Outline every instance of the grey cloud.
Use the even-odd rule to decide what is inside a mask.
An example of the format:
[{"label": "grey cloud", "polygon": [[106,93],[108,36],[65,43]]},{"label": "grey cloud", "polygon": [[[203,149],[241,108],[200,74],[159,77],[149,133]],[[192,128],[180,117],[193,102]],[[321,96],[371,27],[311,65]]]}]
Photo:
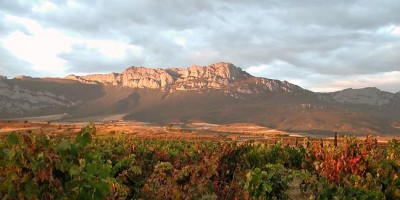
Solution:
[{"label": "grey cloud", "polygon": [[[158,30],[183,30],[193,28],[197,26],[204,21],[197,19],[206,13],[213,13],[213,8],[208,1],[194,0],[189,3],[185,0],[177,1],[166,1],[162,3],[158,1],[127,1],[118,0],[114,1],[91,1],[79,2],[80,8],[71,8],[64,4],[61,5],[61,9],[55,12],[51,12],[40,14],[35,14],[31,16],[41,21],[43,24],[63,29],[69,29],[97,37],[101,37],[111,32],[116,33],[120,32],[128,27],[136,31],[140,31],[143,26],[156,28]],[[123,36],[128,33],[122,32]]]},{"label": "grey cloud", "polygon": [[28,13],[31,11],[31,7],[34,5],[34,1],[12,0],[14,1],[0,1],[0,8],[1,8],[0,12],[8,13],[10,14],[23,15]]},{"label": "grey cloud", "polygon": [[[314,25],[327,26],[348,29],[374,29],[383,25],[383,24],[400,23],[400,14],[398,11],[400,8],[398,1],[394,0],[370,1],[366,0],[346,1],[347,0],[329,1],[309,0],[303,1],[291,0],[281,1],[273,0],[259,1],[255,0],[249,1],[244,1],[236,0],[236,7],[242,8],[247,6],[260,7],[268,11],[270,17],[274,17],[284,23],[304,26],[309,25]],[[227,3],[233,2],[229,0],[224,1]]]},{"label": "grey cloud", "polygon": [[44,75],[39,72],[32,70],[30,65],[26,62],[15,57],[9,52],[0,45],[0,75],[5,75],[9,77],[7,78],[12,78],[18,75],[30,75],[39,76]]},{"label": "grey cloud", "polygon": [[0,12],[0,38],[3,35],[7,35],[12,32],[17,31],[23,32],[24,33],[28,35],[30,34],[28,30],[24,27],[20,25],[12,23],[6,22],[4,14]]},{"label": "grey cloud", "polygon": [[67,63],[68,68],[67,73],[97,73],[116,72],[120,72],[130,66],[125,63],[133,63],[136,65],[143,65],[145,60],[142,58],[137,56],[132,52],[125,52],[125,55],[118,58],[108,58],[103,55],[96,49],[90,48],[85,45],[74,45],[71,51],[60,54],[59,57],[65,59]]}]

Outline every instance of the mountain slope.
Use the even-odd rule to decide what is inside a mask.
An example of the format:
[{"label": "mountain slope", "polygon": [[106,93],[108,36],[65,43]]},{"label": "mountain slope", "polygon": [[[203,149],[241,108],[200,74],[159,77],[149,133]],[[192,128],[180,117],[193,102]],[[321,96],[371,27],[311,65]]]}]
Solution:
[{"label": "mountain slope", "polygon": [[355,89],[351,89],[351,88],[336,92],[329,93],[325,94],[325,98],[341,103],[348,104],[361,104],[379,106],[386,105],[397,99],[396,94],[391,93],[382,91],[374,87],[367,87],[369,88]]},{"label": "mountain slope", "polygon": [[98,98],[103,95],[102,86],[98,85],[87,85],[72,81],[60,79],[40,79],[24,78],[22,79],[0,80],[0,118],[6,119],[4,118],[22,117],[44,115],[59,113],[68,113],[69,109],[74,109],[88,100]]}]

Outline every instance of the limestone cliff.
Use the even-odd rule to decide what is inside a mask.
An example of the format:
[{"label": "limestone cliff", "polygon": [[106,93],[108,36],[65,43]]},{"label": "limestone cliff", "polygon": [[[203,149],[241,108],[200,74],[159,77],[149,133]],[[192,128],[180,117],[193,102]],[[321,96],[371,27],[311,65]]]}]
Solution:
[{"label": "limestone cliff", "polygon": [[121,73],[101,74],[82,76],[78,76],[72,75],[65,77],[65,79],[76,80],[83,83],[94,84],[101,83],[99,84],[113,85],[134,88],[166,89],[174,90],[192,90],[209,88],[218,89],[228,85],[232,81],[249,77],[252,77],[250,75],[234,65],[229,63],[222,62],[220,63],[213,64],[206,66],[192,66],[188,68],[178,68],[156,69],[141,67],[130,67]]}]

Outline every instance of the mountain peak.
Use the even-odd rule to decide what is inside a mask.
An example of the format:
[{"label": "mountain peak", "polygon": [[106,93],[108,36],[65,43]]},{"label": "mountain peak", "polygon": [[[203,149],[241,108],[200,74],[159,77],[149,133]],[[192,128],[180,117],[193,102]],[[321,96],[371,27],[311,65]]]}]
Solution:
[{"label": "mountain peak", "polygon": [[224,78],[226,78],[230,80],[232,80],[243,77],[250,77],[251,75],[244,71],[239,67],[237,67],[231,63],[227,62],[220,62],[218,63],[217,63],[206,66],[206,68],[210,68],[215,70],[216,74]]},{"label": "mountain peak", "polygon": [[171,72],[176,75],[176,73],[177,73],[184,77],[201,78],[217,78],[222,79],[233,80],[246,77],[250,77],[250,75],[246,72],[242,71],[242,69],[230,63],[226,62],[221,62],[213,64],[212,64],[205,66],[193,65],[187,68],[168,68],[167,71]]},{"label": "mountain peak", "polygon": [[357,91],[372,92],[370,91],[380,92],[381,90],[375,87],[366,87],[362,88],[347,88],[337,92],[350,91]]}]

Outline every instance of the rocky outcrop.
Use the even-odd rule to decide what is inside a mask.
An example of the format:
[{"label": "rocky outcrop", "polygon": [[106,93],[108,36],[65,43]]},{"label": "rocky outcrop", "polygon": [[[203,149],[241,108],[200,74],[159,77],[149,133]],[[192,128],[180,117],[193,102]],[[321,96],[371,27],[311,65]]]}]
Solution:
[{"label": "rocky outcrop", "polygon": [[224,91],[224,93],[235,98],[240,99],[246,99],[250,95],[255,96],[268,94],[275,93],[293,93],[300,94],[310,93],[310,91],[304,89],[296,85],[290,83],[286,81],[282,81],[276,80],[257,77],[253,77],[236,83],[231,85],[228,89]]},{"label": "rocky outcrop", "polygon": [[0,73],[0,81],[3,80],[7,80],[7,76],[1,75]]},{"label": "rocky outcrop", "polygon": [[118,77],[119,74],[115,73],[110,73],[112,74],[95,74],[84,76],[80,76],[70,75],[64,78],[67,79],[72,80],[76,80],[86,84],[99,84],[97,83],[104,84],[117,85],[119,84]]},{"label": "rocky outcrop", "polygon": [[32,79],[32,77],[23,75],[19,75],[14,78],[16,79]]},{"label": "rocky outcrop", "polygon": [[252,76],[232,64],[222,62],[206,66],[192,66],[188,68],[178,68],[156,69],[141,67],[130,67],[120,74],[116,73],[106,74],[99,74],[83,76],[79,76],[71,75],[64,78],[66,79],[75,80],[89,84],[97,84],[97,83],[109,85],[114,85],[133,88],[167,89],[172,91],[179,90],[190,90],[210,88],[217,89],[227,86],[230,82]]},{"label": "rocky outcrop", "polygon": [[140,88],[145,88],[158,89],[167,88],[174,83],[174,79],[172,77],[166,70],[162,69],[154,69],[142,67],[133,67],[126,69],[119,77],[120,81],[120,85],[125,86],[123,87]]},{"label": "rocky outcrop", "polygon": [[229,63],[217,63],[212,65],[204,66],[192,66],[188,68],[183,69],[177,68],[168,68],[166,71],[170,73],[174,77],[175,83],[175,90],[192,90],[210,88],[216,89],[220,89],[228,85],[234,81],[250,77],[252,76],[243,71],[239,68]]}]

